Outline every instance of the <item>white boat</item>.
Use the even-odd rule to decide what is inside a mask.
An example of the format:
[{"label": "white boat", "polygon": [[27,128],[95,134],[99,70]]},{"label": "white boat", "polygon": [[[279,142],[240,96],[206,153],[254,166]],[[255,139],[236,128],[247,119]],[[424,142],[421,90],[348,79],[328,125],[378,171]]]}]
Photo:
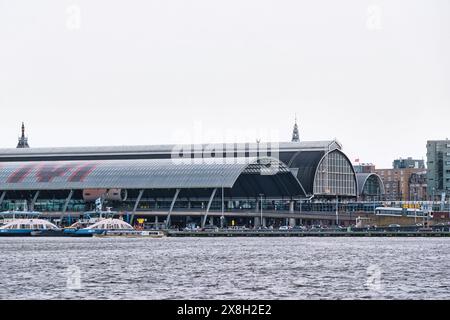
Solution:
[{"label": "white boat", "polygon": [[[64,229],[66,233],[81,236],[89,236],[89,234],[95,233],[94,231],[84,232],[85,229],[89,230],[93,229],[87,229],[95,225],[97,230],[98,224],[103,221],[107,220],[111,220],[116,213],[109,210],[109,207],[107,211],[92,211],[84,213],[82,218],[77,221]],[[127,227],[133,229],[129,224]],[[124,221],[117,219],[114,219],[122,222]]]},{"label": "white boat", "polygon": [[21,211],[16,210],[12,211],[5,211],[0,213],[0,226],[5,225],[18,219],[28,219],[39,218],[40,214],[40,212],[32,211]]},{"label": "white boat", "polygon": [[77,230],[75,234],[79,236],[85,236],[103,234],[110,231],[125,232],[131,232],[136,231],[132,226],[124,221],[119,219],[109,218],[104,218],[89,226],[85,228]]},{"label": "white boat", "polygon": [[16,219],[11,221],[0,227],[0,236],[11,236],[15,237],[32,236],[63,236],[64,232],[54,224],[46,220],[40,219]]}]

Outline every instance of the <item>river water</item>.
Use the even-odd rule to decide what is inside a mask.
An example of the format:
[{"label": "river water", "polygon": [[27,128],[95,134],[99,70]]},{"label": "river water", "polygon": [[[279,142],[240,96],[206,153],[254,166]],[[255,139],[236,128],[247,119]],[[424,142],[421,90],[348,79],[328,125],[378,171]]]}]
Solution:
[{"label": "river water", "polygon": [[61,238],[0,238],[0,299],[450,299],[450,239],[446,238],[173,238],[151,239]]}]

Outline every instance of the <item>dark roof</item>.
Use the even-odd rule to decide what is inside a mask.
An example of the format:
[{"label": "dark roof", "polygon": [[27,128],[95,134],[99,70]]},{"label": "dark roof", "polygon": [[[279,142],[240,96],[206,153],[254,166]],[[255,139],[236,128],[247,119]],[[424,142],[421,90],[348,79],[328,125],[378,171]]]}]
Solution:
[{"label": "dark roof", "polygon": [[293,156],[288,164],[289,167],[294,169],[293,171],[298,179],[305,190],[306,194],[313,194],[313,190],[315,177],[316,172],[321,160],[327,152],[323,151],[299,151]]}]

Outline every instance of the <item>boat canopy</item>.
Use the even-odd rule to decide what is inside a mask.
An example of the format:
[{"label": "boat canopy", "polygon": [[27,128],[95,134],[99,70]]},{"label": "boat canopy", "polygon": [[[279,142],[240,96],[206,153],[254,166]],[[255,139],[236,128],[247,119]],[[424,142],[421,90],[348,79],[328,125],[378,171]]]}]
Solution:
[{"label": "boat canopy", "polygon": [[129,224],[122,220],[118,219],[117,219],[107,218],[109,219],[104,219],[84,229],[106,230],[134,230],[134,228]]},{"label": "boat canopy", "polygon": [[40,230],[51,230],[60,229],[55,225],[46,220],[40,219],[17,219],[15,220],[10,222],[1,227],[0,228],[1,229],[19,229]]}]

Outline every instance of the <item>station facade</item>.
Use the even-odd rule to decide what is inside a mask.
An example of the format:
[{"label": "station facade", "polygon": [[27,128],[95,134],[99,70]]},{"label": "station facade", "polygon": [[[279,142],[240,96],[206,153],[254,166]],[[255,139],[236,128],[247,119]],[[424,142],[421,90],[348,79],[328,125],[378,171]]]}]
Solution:
[{"label": "station facade", "polygon": [[47,213],[62,220],[95,208],[95,200],[100,199],[108,207],[126,217],[128,221],[144,217],[152,217],[154,223],[185,225],[192,221],[203,226],[207,223],[216,224],[215,219],[233,218],[246,220],[246,224],[262,224],[259,213],[263,211],[272,218],[295,219],[295,213],[317,202],[356,201],[363,191],[370,194],[378,180],[371,177],[364,180],[359,179],[349,159],[342,150],[342,146],[337,140],[316,142],[298,141],[298,131],[292,142],[195,145],[170,145],[68,148],[30,148],[0,149],[0,211],[29,209]]}]

